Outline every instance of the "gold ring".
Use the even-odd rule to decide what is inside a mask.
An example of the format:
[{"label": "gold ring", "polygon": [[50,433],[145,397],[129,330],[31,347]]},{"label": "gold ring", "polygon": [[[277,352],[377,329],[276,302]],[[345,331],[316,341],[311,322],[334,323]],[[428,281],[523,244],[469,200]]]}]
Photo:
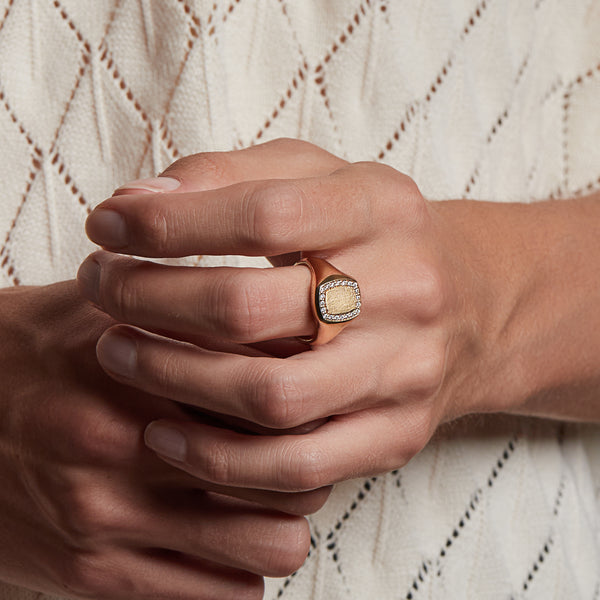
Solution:
[{"label": "gold ring", "polygon": [[353,278],[339,271],[325,260],[312,257],[306,257],[294,264],[299,265],[305,265],[311,272],[310,299],[311,308],[317,328],[316,333],[311,337],[298,337],[301,341],[316,345],[322,345],[332,340],[348,323],[359,315],[361,310],[361,296],[358,282]]}]

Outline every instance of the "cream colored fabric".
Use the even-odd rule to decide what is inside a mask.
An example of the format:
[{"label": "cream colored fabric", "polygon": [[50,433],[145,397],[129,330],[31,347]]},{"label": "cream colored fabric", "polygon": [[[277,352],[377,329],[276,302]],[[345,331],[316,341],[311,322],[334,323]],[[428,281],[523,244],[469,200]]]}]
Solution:
[{"label": "cream colored fabric", "polygon": [[[83,225],[87,212],[122,182],[160,171],[177,157],[198,151],[234,149],[283,135],[308,139],[350,160],[380,160],[413,176],[427,197],[530,201],[551,196],[569,198],[600,186],[600,2],[589,0],[201,0],[0,0],[0,150],[3,192],[0,204],[0,284],[41,284],[74,277],[78,263],[94,247],[84,238]],[[598,430],[552,423],[492,417],[470,419],[445,429],[400,473],[338,485],[326,507],[311,519],[314,543],[304,568],[286,580],[269,582],[265,598],[304,599],[590,599],[600,597],[600,561],[598,507]],[[0,589],[0,600],[32,599],[38,596],[6,586]],[[214,257],[204,264],[239,263],[238,259]]]}]

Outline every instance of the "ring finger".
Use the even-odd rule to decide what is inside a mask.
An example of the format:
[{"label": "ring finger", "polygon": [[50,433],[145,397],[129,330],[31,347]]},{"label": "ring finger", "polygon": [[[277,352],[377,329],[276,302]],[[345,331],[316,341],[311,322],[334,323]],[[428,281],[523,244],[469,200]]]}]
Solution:
[{"label": "ring finger", "polygon": [[151,331],[166,331],[189,335],[202,334],[215,335],[236,342],[246,343],[311,334],[314,328],[308,296],[310,273],[306,268],[283,267],[266,269],[221,267],[209,268],[174,267],[122,257],[100,251],[89,256],[81,267],[78,276],[81,290],[86,297],[116,319]]}]

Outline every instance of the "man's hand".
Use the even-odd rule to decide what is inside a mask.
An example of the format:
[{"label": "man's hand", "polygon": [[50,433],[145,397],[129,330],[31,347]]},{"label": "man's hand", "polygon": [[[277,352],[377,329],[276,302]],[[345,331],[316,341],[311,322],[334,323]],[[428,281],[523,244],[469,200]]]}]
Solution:
[{"label": "man's hand", "polygon": [[[303,435],[258,436],[178,419],[155,421],[145,430],[146,443],[168,462],[200,478],[224,485],[286,491],[315,489],[348,478],[371,475],[402,466],[423,448],[440,423],[474,412],[506,412],[589,419],[600,419],[600,405],[584,400],[596,392],[600,377],[598,323],[598,291],[579,257],[586,251],[598,269],[598,203],[586,198],[574,203],[502,204],[463,201],[427,202],[411,179],[389,167],[374,163],[348,164],[307,143],[283,140],[239,152],[199,155],[176,162],[165,174],[180,183],[175,191],[154,194],[135,185],[102,203],[86,223],[90,237],[108,250],[135,255],[176,257],[191,254],[245,254],[277,257],[275,269],[173,267],[138,261],[103,251],[88,257],[80,272],[83,294],[117,319],[138,327],[119,326],[106,332],[98,345],[99,362],[114,379],[186,404],[282,430],[320,419],[326,423]],[[290,351],[285,359],[216,349],[202,343],[204,338],[249,345],[313,334],[308,268],[291,266],[300,254],[321,257],[360,282],[362,314],[331,342],[307,352]],[[569,402],[570,389],[580,401]]]},{"label": "man's hand", "polygon": [[[328,491],[313,496],[271,493],[257,490],[229,490],[200,481],[167,465],[144,445],[143,434],[147,423],[156,419],[195,420],[176,403],[114,383],[98,366],[95,353],[97,338],[115,322],[80,298],[74,281],[41,288],[19,288],[0,291],[0,370],[3,379],[0,394],[0,523],[3,544],[0,549],[0,579],[43,592],[74,598],[119,599],[151,598],[262,598],[262,575],[282,576],[300,567],[308,551],[309,533],[305,519],[262,507],[256,502],[296,513],[319,508]],[[223,496],[206,489],[237,495],[244,499]]]}]

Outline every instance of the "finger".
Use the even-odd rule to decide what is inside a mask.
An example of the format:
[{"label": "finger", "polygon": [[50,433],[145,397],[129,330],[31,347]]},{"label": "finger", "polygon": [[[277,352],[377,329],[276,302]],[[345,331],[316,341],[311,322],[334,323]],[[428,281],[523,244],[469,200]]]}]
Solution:
[{"label": "finger", "polygon": [[369,237],[380,223],[374,223],[374,215],[390,212],[375,209],[375,204],[390,193],[390,184],[398,201],[414,193],[414,186],[406,184],[407,179],[381,165],[349,165],[327,176],[301,179],[281,179],[246,182],[208,191],[171,194],[122,196],[106,200],[93,211],[86,223],[86,230],[91,240],[112,251],[150,257],[176,257],[199,254],[242,254],[256,256],[270,256],[300,251],[325,251],[356,244]]},{"label": "finger", "polygon": [[223,485],[286,491],[310,490],[352,478],[368,476],[401,467],[425,446],[432,432],[426,410],[416,402],[402,408],[394,407],[376,409],[337,417],[306,436],[252,436],[182,421],[157,420],[147,427],[145,435],[146,444],[167,462],[199,478]]},{"label": "finger", "polygon": [[200,560],[169,551],[149,549],[144,551],[129,551],[81,554],[76,560],[69,561],[61,575],[59,593],[78,598],[109,598],[113,600],[145,600],[149,598],[160,598],[166,600],[261,600],[264,592],[263,579],[257,575],[223,566],[207,560]]},{"label": "finger", "polygon": [[[116,326],[105,333],[98,342],[97,355],[101,366],[116,380],[156,395],[222,414],[235,416],[270,428],[287,429],[334,414],[345,413],[362,408],[378,397],[379,387],[377,361],[373,358],[373,367],[365,374],[363,356],[382,351],[377,346],[378,338],[365,343],[359,330],[346,334],[346,330],[332,342],[315,350],[284,359],[246,356],[205,350],[196,346],[163,338],[126,326]],[[354,345],[361,344],[365,354],[353,351]],[[398,380],[402,382],[402,373],[398,372]]]},{"label": "finger", "polygon": [[302,516],[313,514],[323,507],[331,492],[331,486],[327,486],[314,490],[292,493],[261,490],[218,485],[210,482],[203,481],[199,482],[195,479],[195,484],[199,489],[237,498],[258,504],[266,508],[293,515]]},{"label": "finger", "polygon": [[325,175],[347,164],[344,160],[308,142],[293,139],[281,138],[240,150],[227,152],[213,152],[199,153],[181,158],[168,167],[158,178],[139,180],[124,184],[115,190],[115,196],[144,192],[177,192],[202,191],[231,185],[235,183],[264,179],[297,178]]},{"label": "finger", "polygon": [[79,268],[78,279],[83,295],[116,319],[149,330],[192,334],[206,334],[244,343],[311,334],[315,327],[309,305],[310,271],[304,267],[261,268],[230,268],[226,267],[198,268],[168,266],[117,256],[107,252],[95,252]]},{"label": "finger", "polygon": [[261,575],[276,577],[288,575],[299,568],[306,558],[311,540],[307,521],[302,517],[276,512],[242,500],[204,492],[182,493],[167,491],[157,500],[153,498],[145,504],[136,503],[137,516],[131,515],[127,528],[129,542],[144,547],[154,547],[167,549]]}]

